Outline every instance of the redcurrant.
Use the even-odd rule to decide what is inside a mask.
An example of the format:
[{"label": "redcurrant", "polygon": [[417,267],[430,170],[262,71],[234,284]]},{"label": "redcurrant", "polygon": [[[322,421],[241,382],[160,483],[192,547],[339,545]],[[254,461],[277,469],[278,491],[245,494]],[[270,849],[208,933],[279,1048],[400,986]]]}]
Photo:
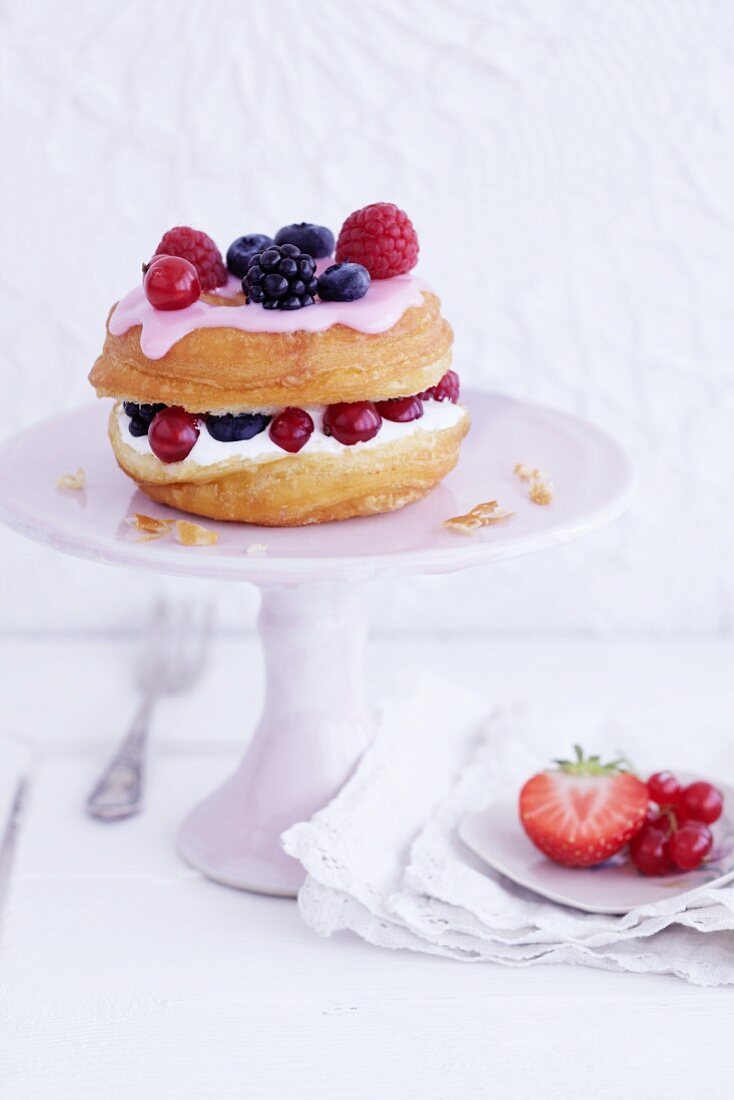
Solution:
[{"label": "redcurrant", "polygon": [[349,446],[368,441],[375,437],[381,427],[382,419],[374,404],[368,401],[361,402],[338,403],[327,406],[323,420],[323,429],[326,436],[331,435],[343,444]]},{"label": "redcurrant", "polygon": [[272,420],[269,431],[270,437],[277,446],[290,453],[297,453],[308,441],[314,431],[314,423],[308,412],[298,407],[287,407]]},{"label": "redcurrant", "polygon": [[723,808],[723,794],[713,785],[704,781],[699,781],[690,784],[681,790],[676,801],[676,811],[681,821],[694,820],[710,824],[716,821],[721,815]]},{"label": "redcurrant", "polygon": [[199,276],[193,264],[181,257],[164,255],[155,257],[147,268],[144,278],[144,289],[147,299],[155,309],[165,311],[183,309],[197,301],[201,293],[201,286]]},{"label": "redcurrant", "polygon": [[651,775],[647,782],[648,792],[652,800],[660,805],[673,805],[681,789],[681,785],[673,774],[667,771],[662,771]]},{"label": "redcurrant", "polygon": [[454,370],[449,370],[442,377],[437,384],[419,395],[424,400],[449,401],[452,403],[457,403],[460,393],[460,380],[458,375]]},{"label": "redcurrant", "polygon": [[629,844],[629,850],[631,861],[642,874],[650,876],[661,876],[674,870],[674,866],[670,857],[667,831],[651,825],[645,825],[632,839]]},{"label": "redcurrant", "polygon": [[424,414],[423,402],[416,396],[391,399],[375,402],[375,407],[380,415],[387,420],[400,423],[406,423],[421,418]]},{"label": "redcurrant", "polygon": [[199,425],[197,417],[179,407],[174,406],[165,408],[156,414],[149,428],[148,437],[151,449],[158,459],[165,463],[181,462],[189,455],[199,436]]},{"label": "redcurrant", "polygon": [[684,822],[670,837],[668,844],[670,856],[676,865],[682,870],[692,870],[700,866],[709,854],[713,845],[713,836],[707,824],[700,821],[689,820]]}]

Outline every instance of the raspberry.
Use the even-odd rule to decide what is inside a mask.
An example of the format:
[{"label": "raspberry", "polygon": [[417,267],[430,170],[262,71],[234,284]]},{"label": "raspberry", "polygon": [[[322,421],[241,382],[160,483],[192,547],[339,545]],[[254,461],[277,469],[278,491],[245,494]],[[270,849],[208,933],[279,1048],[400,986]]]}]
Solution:
[{"label": "raspberry", "polygon": [[197,271],[203,292],[207,293],[224,284],[227,279],[227,272],[220,253],[215,243],[207,234],[189,227],[175,227],[166,232],[155,251],[155,255],[170,255],[180,257],[189,261]]},{"label": "raspberry", "polygon": [[404,212],[391,203],[375,203],[353,213],[345,221],[340,232],[336,248],[336,262],[350,262],[363,265],[373,279],[385,279],[409,272],[416,264],[419,251],[418,239],[411,221]]}]

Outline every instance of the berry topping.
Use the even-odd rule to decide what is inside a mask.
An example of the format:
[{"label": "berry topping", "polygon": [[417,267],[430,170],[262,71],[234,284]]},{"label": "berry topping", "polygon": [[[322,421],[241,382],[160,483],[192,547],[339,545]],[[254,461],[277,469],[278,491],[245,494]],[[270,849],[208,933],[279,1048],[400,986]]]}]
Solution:
[{"label": "berry topping", "polygon": [[272,246],[252,257],[243,281],[243,290],[249,301],[261,304],[267,309],[293,310],[314,304],[317,282],[315,275],[316,263],[313,257],[292,244]]},{"label": "berry topping", "polygon": [[270,437],[277,446],[290,453],[298,453],[308,441],[314,430],[314,423],[309,413],[299,407],[287,407],[272,420],[269,432]]},{"label": "berry topping", "polygon": [[226,266],[231,273],[241,279],[245,276],[249,262],[255,254],[262,251],[275,242],[271,237],[261,234],[250,234],[238,238],[230,245],[226,255]]},{"label": "berry topping", "polygon": [[201,292],[200,279],[194,266],[187,260],[179,257],[162,255],[155,258],[147,267],[144,278],[144,292],[151,305],[157,310],[168,311],[183,309],[197,301]]},{"label": "berry topping", "polygon": [[652,775],[647,782],[649,797],[660,806],[673,805],[681,789],[680,784],[674,775],[667,771],[662,771]]},{"label": "berry topping", "polygon": [[123,406],[125,413],[131,417],[139,417],[150,423],[156,414],[166,406],[161,403],[149,404],[124,401]]},{"label": "berry topping", "polygon": [[285,226],[276,233],[275,240],[276,245],[292,244],[315,259],[331,256],[334,250],[334,234],[326,227],[304,222]]},{"label": "berry topping", "polygon": [[130,435],[134,437],[139,437],[146,436],[148,433],[150,425],[150,421],[146,420],[139,416],[131,416],[128,427]]},{"label": "berry topping", "polygon": [[630,859],[634,865],[642,874],[650,876],[658,876],[670,873],[675,867],[670,856],[667,830],[650,825],[642,828],[631,840],[629,846]]},{"label": "berry topping", "polygon": [[258,413],[242,413],[240,414],[226,414],[220,415],[208,414],[206,418],[206,426],[209,433],[213,438],[221,442],[230,442],[250,439],[264,431],[271,419],[269,415]]},{"label": "berry topping", "polygon": [[723,808],[723,797],[720,791],[712,784],[702,781],[698,781],[686,786],[680,793],[676,801],[675,808],[679,821],[694,820],[708,824],[714,823],[721,815]]},{"label": "berry topping", "polygon": [[381,426],[382,420],[374,404],[368,401],[348,403],[338,403],[327,406],[323,419],[323,430],[327,436],[331,435],[340,443],[349,446],[368,441],[376,436]]},{"label": "berry topping", "polygon": [[193,264],[198,274],[203,292],[209,292],[226,283],[227,272],[216,244],[207,234],[189,227],[175,227],[164,234],[154,254],[181,257]]},{"label": "berry topping", "polygon": [[648,803],[647,787],[637,777],[622,770],[620,760],[604,765],[597,756],[584,757],[582,750],[576,745],[576,759],[572,761],[557,761],[557,768],[537,774],[526,783],[520,792],[519,805],[520,820],[530,840],[551,859],[567,866],[588,867],[604,861],[616,853],[638,832],[644,821]]},{"label": "berry topping", "polygon": [[391,399],[375,402],[375,407],[380,416],[387,420],[400,423],[406,423],[421,418],[424,414],[423,402],[417,396]]},{"label": "berry topping", "polygon": [[198,418],[177,406],[163,408],[154,418],[150,426],[148,434],[151,449],[158,459],[165,463],[181,462],[189,455],[199,436]]},{"label": "berry topping", "polygon": [[318,294],[323,301],[348,302],[360,299],[366,294],[371,281],[369,273],[363,265],[355,263],[338,263],[328,267],[318,279]]},{"label": "berry topping", "polygon": [[454,370],[449,370],[443,376],[437,384],[419,395],[421,399],[425,400],[448,401],[455,404],[458,400],[460,392],[460,382],[458,374]]},{"label": "berry topping", "polygon": [[669,853],[671,858],[678,868],[685,871],[693,870],[700,866],[708,856],[713,846],[713,836],[708,825],[704,822],[691,820],[683,823],[670,836],[668,842]]},{"label": "berry topping", "polygon": [[384,279],[407,273],[416,265],[419,251],[418,239],[413,226],[407,215],[392,203],[374,203],[354,212],[345,221],[340,232],[336,248],[336,258],[338,262],[347,261],[362,264],[373,279]]},{"label": "berry topping", "polygon": [[[709,826],[720,817],[723,809],[723,795],[714,785],[703,781],[694,782],[683,788],[672,772],[657,772],[648,780],[647,787],[650,798],[658,805],[649,805],[645,826],[630,844],[630,858],[642,873],[650,875],[663,875],[676,870],[690,871],[696,869],[707,859],[713,845],[713,836]],[[660,844],[659,833],[664,837],[664,852]]]},{"label": "berry topping", "polygon": [[147,435],[151,423],[156,414],[164,408],[164,404],[142,404],[125,400],[123,407],[126,414],[131,418],[128,426],[129,432],[133,437],[141,437]]}]

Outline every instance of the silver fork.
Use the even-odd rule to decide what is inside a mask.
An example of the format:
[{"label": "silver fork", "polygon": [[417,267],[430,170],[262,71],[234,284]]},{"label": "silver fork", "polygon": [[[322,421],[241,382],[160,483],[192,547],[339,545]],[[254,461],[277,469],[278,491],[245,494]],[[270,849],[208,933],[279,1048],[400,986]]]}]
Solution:
[{"label": "silver fork", "polygon": [[129,730],[88,797],[86,804],[87,813],[98,820],[114,820],[129,817],[139,812],[143,806],[145,759],[150,721],[156,704],[162,695],[174,694],[192,687],[205,666],[212,619],[210,606],[191,603],[172,604],[161,602],[156,605],[138,671],[138,685],[142,698]]}]

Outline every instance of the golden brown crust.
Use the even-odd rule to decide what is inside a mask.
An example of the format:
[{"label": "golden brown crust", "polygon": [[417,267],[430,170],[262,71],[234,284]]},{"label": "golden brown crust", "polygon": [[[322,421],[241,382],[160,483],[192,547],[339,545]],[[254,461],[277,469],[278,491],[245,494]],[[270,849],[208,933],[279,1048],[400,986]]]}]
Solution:
[{"label": "golden brown crust", "polygon": [[422,498],[457,464],[461,441],[469,429],[469,416],[467,412],[457,424],[441,430],[422,430],[377,447],[346,449],[338,454],[297,455],[262,463],[236,457],[206,468],[187,462],[166,466],[150,454],[141,455],[124,442],[119,430],[117,406],[110,417],[110,438],[119,465],[151,499],[199,516],[267,526],[297,526],[390,511]]},{"label": "golden brown crust", "polygon": [[117,337],[108,331],[102,353],[88,376],[98,395],[183,406],[193,412],[215,412],[253,409],[291,405],[323,405],[343,401],[387,398],[418,393],[435,384],[450,366],[453,335],[448,322],[441,316],[439,298],[424,290],[422,304],[408,309],[394,326],[382,334],[366,335],[340,324],[320,333],[250,333],[231,328],[197,329],[181,339],[161,359],[148,359],[140,349],[140,325]]}]

